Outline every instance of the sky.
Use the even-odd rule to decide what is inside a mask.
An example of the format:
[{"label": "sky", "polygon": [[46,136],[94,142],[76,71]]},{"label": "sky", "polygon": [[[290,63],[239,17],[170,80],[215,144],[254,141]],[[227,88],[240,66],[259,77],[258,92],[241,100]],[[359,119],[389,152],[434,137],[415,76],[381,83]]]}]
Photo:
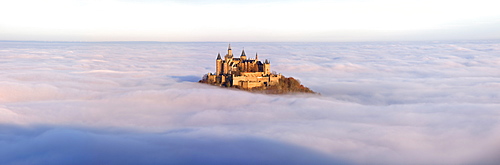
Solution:
[{"label": "sky", "polygon": [[0,40],[70,41],[171,41],[175,42],[194,41],[247,42],[292,42],[299,41],[324,42],[347,41],[401,41],[424,40],[476,40],[500,38],[500,12],[496,7],[500,2],[493,0],[356,0],[352,1],[342,0],[312,0],[308,1],[290,0],[251,1],[235,0],[219,0],[211,1],[193,0],[189,1],[173,0],[54,0],[39,1],[35,0],[0,1]]},{"label": "sky", "polygon": [[236,56],[244,49],[247,54],[259,53],[259,58],[271,60],[271,70],[300,80],[302,84],[322,95],[266,95],[222,88],[196,82],[205,74],[214,72],[217,52],[225,53],[228,45],[224,42],[195,43],[191,42],[0,42],[0,164],[10,165],[23,164],[242,164],[386,164],[390,165],[409,164],[478,164],[495,165],[500,164],[500,69],[500,41],[477,41],[387,42],[336,42],[322,43],[274,42],[230,43]]}]

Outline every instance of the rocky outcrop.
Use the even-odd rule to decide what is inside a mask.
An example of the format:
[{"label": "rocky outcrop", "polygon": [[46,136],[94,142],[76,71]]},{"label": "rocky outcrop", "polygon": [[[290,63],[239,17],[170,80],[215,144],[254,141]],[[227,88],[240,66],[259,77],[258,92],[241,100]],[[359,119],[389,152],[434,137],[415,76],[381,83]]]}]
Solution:
[{"label": "rocky outcrop", "polygon": [[[292,77],[287,77],[283,76],[279,79],[279,83],[275,84],[276,85],[257,87],[249,89],[246,89],[228,85],[224,86],[220,86],[223,87],[239,89],[252,92],[270,94],[285,94],[302,93],[319,94],[302,85],[299,80],[296,79]],[[203,79],[198,82],[214,85],[216,85],[209,82],[205,79]]]}]

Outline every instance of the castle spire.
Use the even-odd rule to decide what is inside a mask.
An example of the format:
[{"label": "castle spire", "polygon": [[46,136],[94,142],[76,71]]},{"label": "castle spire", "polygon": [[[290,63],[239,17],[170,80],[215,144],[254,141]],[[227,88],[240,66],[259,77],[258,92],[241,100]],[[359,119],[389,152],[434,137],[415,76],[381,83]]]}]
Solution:
[{"label": "castle spire", "polygon": [[246,56],[244,49],[243,48],[241,56]]},{"label": "castle spire", "polygon": [[240,57],[241,60],[245,61],[247,58],[244,50],[243,48],[242,53]]},{"label": "castle spire", "polygon": [[221,58],[220,53],[219,51],[217,58],[217,60],[220,60]]},{"label": "castle spire", "polygon": [[255,61],[258,61],[258,54],[256,52]]},{"label": "castle spire", "polygon": [[234,55],[232,53],[231,45],[229,43],[228,50],[228,55],[230,56]]}]

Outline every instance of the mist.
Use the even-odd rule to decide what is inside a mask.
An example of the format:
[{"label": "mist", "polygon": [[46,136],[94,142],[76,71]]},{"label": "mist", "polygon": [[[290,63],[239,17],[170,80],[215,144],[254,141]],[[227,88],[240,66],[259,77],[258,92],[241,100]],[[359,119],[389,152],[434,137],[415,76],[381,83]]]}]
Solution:
[{"label": "mist", "polygon": [[271,70],[299,79],[305,85],[322,95],[267,95],[222,88],[196,83],[204,74],[215,71],[215,59],[218,52],[225,55],[228,43],[103,42],[0,42],[0,156],[1,164],[495,164],[499,164],[500,138],[500,41],[487,41],[384,42],[318,43],[231,43],[235,56],[239,56],[243,47],[250,58],[258,51],[259,59],[271,60]]}]

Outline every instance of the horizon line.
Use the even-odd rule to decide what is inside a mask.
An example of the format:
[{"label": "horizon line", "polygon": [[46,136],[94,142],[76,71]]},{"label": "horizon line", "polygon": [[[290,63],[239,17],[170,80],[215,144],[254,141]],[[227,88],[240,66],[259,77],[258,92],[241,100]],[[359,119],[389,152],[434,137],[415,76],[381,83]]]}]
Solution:
[{"label": "horizon line", "polygon": [[[458,41],[462,42],[467,41],[500,41],[500,37],[499,39],[453,39],[431,40],[390,40],[356,41],[231,41],[231,43],[354,43],[375,42],[435,42]],[[228,43],[228,41],[76,41],[54,40],[0,40],[0,42],[30,42],[63,43]]]}]

